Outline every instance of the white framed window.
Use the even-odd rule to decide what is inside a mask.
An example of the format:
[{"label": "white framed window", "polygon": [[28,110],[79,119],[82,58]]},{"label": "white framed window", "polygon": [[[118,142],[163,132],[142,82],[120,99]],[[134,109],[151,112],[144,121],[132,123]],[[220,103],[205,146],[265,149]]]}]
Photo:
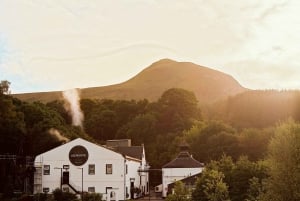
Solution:
[{"label": "white framed window", "polygon": [[113,168],[112,165],[113,164],[106,164],[106,174],[112,174],[113,169],[111,168]]},{"label": "white framed window", "polygon": [[95,164],[89,164],[88,169],[88,174],[91,175],[95,175]]},{"label": "white framed window", "polygon": [[50,165],[44,165],[43,168],[43,174],[46,175],[50,175]]}]

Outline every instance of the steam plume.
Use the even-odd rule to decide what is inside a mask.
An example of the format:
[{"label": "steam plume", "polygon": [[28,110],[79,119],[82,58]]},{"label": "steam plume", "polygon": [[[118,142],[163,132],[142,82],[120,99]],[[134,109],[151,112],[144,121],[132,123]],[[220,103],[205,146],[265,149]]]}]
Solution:
[{"label": "steam plume", "polygon": [[55,137],[60,141],[68,142],[71,141],[67,138],[61,135],[59,131],[53,128],[52,128],[48,130],[49,134],[50,134]]},{"label": "steam plume", "polygon": [[64,106],[66,110],[67,111],[71,114],[72,118],[72,123],[73,125],[82,127],[82,123],[84,116],[81,110],[80,106],[80,102],[79,90],[77,89],[71,89],[63,92],[63,96],[65,101],[65,105]]}]

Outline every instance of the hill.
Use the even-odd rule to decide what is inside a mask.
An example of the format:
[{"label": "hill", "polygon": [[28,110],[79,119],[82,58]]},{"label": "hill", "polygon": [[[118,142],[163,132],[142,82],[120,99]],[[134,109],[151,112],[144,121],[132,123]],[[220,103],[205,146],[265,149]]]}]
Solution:
[{"label": "hill", "polygon": [[[81,89],[81,98],[97,99],[101,99],[105,98],[110,99],[123,99],[128,100],[133,99],[137,100],[146,98],[151,101],[157,100],[165,90],[172,88],[181,88],[192,91],[194,92],[200,103],[204,103],[213,102],[245,91],[248,89],[243,88],[237,81],[230,76],[221,72],[214,70],[188,62],[178,62],[168,59],[164,59],[154,63],[148,67],[131,79],[125,82],[119,84],[107,86],[99,87],[85,88]],[[42,92],[38,93],[16,94],[15,97],[25,101],[37,101],[47,102],[62,98],[61,93],[57,91],[58,92]]]}]

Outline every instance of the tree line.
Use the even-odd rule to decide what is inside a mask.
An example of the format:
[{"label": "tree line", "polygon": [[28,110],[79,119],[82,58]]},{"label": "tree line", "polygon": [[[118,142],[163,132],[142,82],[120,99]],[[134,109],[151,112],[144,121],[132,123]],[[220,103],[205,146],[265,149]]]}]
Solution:
[{"label": "tree line", "polygon": [[[298,196],[298,169],[300,161],[299,154],[300,147],[297,105],[297,99],[280,99],[277,104],[287,101],[293,102],[292,109],[287,110],[274,108],[272,113],[266,97],[261,101],[258,97],[266,95],[255,95],[253,99],[244,94],[207,106],[199,107],[198,101],[193,92],[182,89],[174,88],[165,91],[157,101],[153,102],[146,100],[113,100],[105,99],[99,100],[83,99],[80,103],[84,116],[83,129],[72,125],[71,115],[64,109],[64,102],[59,100],[46,103],[36,102],[24,102],[9,95],[9,83],[1,83],[0,88],[0,154],[11,154],[35,156],[57,146],[64,143],[64,139],[52,134],[51,130],[53,129],[70,140],[80,137],[102,144],[109,139],[128,138],[132,140],[133,145],[145,144],[147,158],[152,168],[160,168],[175,157],[179,150],[178,145],[182,142],[187,142],[190,146],[190,151],[194,158],[206,164],[206,169],[198,180],[195,192],[191,195],[196,200],[221,200],[267,200],[271,196],[273,200],[292,200]],[[12,179],[1,164],[0,179],[0,189],[7,193],[7,185]],[[285,193],[290,196],[279,199],[273,199],[274,195],[278,196],[284,188],[290,192]],[[160,177],[153,174],[153,185],[160,184]],[[271,120],[265,120],[269,113]],[[290,169],[287,173],[283,173],[286,168]],[[220,192],[216,196],[211,192]],[[295,120],[286,120],[291,117]],[[291,104],[284,106],[290,108]]]}]

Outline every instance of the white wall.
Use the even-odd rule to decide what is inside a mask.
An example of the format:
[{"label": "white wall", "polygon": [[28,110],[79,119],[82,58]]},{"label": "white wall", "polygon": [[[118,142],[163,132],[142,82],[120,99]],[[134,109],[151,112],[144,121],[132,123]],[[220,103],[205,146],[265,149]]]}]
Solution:
[{"label": "white wall", "polygon": [[197,168],[163,168],[162,171],[162,192],[162,196],[165,197],[167,196],[167,192],[168,190],[167,188],[168,184],[181,180],[185,178],[202,172],[203,168],[199,168],[201,167]]},{"label": "white wall", "polygon": [[[35,164],[50,165],[50,175],[42,175],[42,188],[49,188],[50,192],[57,188],[60,188],[61,170],[59,169],[55,169],[55,167],[61,168],[65,165],[69,165],[70,183],[74,185],[78,190],[81,190],[82,174],[79,168],[83,168],[83,190],[88,192],[88,187],[95,187],[95,192],[104,194],[106,191],[106,187],[112,187],[117,194],[119,199],[124,199],[125,194],[124,187],[124,182],[126,178],[125,171],[125,159],[121,154],[117,153],[105,148],[81,139],[76,139],[66,144],[51,150],[40,155],[36,157]],[[85,147],[88,151],[89,155],[87,162],[81,166],[76,166],[72,164],[69,160],[69,153],[72,148],[77,145],[80,145]],[[95,175],[88,175],[88,164],[95,164]],[[106,164],[113,164],[113,170],[112,174],[106,174]],[[137,172],[137,168],[129,171]]]},{"label": "white wall", "polygon": [[[148,174],[149,173],[143,172],[139,172],[136,170],[142,169],[142,171],[145,167],[145,163],[144,161],[144,165],[142,161],[133,160],[129,158],[127,158],[126,161],[126,163],[128,167],[128,173],[126,176],[126,184],[128,191],[129,197],[130,195],[130,178],[134,178],[134,187],[138,188],[141,190],[141,194],[142,194],[144,188],[144,193],[147,194],[148,194],[147,188]],[[136,198],[140,195],[136,194],[135,193],[135,198]]]}]

